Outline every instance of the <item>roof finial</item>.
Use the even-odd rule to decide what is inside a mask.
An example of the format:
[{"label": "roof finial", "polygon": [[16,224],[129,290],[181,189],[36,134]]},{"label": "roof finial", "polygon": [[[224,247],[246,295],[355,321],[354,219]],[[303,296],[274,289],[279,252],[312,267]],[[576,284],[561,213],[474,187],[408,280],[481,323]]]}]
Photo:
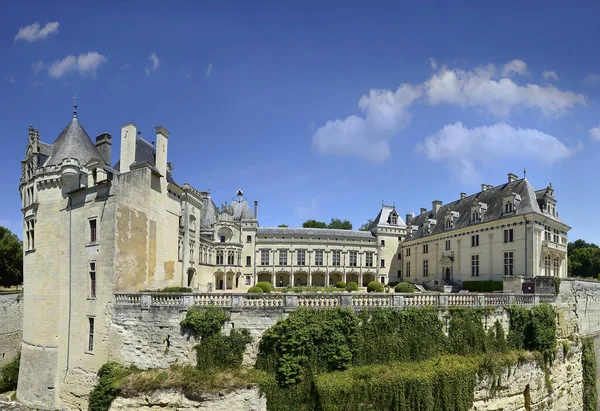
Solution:
[{"label": "roof finial", "polygon": [[523,171],[524,173],[524,178],[526,178],[526,169],[525,167]]},{"label": "roof finial", "polygon": [[74,106],[73,114],[73,118],[77,118],[77,94],[76,94],[73,96],[74,102],[73,108]]}]

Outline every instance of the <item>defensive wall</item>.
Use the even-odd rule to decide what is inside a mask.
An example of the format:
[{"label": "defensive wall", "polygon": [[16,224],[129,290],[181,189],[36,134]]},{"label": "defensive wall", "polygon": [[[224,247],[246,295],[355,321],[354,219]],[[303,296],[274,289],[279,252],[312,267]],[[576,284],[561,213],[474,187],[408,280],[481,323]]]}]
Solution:
[{"label": "defensive wall", "polygon": [[23,292],[4,292],[0,294],[0,366],[9,362],[17,356],[20,350],[23,326]]}]

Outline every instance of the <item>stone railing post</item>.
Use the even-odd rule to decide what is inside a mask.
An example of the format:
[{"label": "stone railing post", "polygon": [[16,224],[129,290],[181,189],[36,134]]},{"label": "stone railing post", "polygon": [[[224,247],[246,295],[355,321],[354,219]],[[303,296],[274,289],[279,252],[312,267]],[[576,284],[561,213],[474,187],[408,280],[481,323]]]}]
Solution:
[{"label": "stone railing post", "polygon": [[230,308],[232,312],[238,312],[242,310],[244,305],[244,296],[240,295],[232,295],[231,298],[231,306]]},{"label": "stone railing post", "polygon": [[515,303],[515,296],[514,294],[510,294],[508,297],[508,304],[510,305],[514,305]]},{"label": "stone railing post", "polygon": [[290,311],[294,311],[297,307],[298,297],[297,295],[287,295],[287,294],[283,296],[283,301],[284,305],[283,307],[286,312]]},{"label": "stone railing post", "polygon": [[150,309],[151,305],[152,298],[151,294],[141,294],[141,308],[142,310],[146,310]]},{"label": "stone railing post", "polygon": [[533,304],[534,306],[538,306],[540,303],[540,299],[539,295],[534,295],[533,300]]},{"label": "stone railing post", "polygon": [[191,307],[194,305],[194,296],[192,295],[184,295],[183,298],[183,310],[186,311]]},{"label": "stone railing post", "polygon": [[449,304],[449,300],[448,295],[439,294],[439,307],[443,309],[448,309]]},{"label": "stone railing post", "polygon": [[484,295],[477,295],[476,306],[481,307],[485,307],[486,303],[486,296]]},{"label": "stone railing post", "polygon": [[392,298],[392,307],[396,309],[402,309],[404,305],[404,296],[402,295],[393,295]]},{"label": "stone railing post", "polygon": [[352,295],[340,295],[339,298],[339,306],[342,307],[347,308],[351,308],[352,306]]}]

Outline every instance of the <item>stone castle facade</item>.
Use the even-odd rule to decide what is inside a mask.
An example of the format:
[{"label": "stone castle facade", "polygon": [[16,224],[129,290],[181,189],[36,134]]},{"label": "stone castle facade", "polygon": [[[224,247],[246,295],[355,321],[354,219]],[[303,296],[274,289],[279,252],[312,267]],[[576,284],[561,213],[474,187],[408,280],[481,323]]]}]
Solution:
[{"label": "stone castle facade", "polygon": [[353,281],[364,287],[371,281],[387,282],[400,279],[421,284],[458,284],[466,280],[500,280],[506,275],[566,277],[567,226],[559,217],[552,186],[536,191],[526,179],[509,174],[507,182],[497,186],[482,185],[482,191],[447,204],[434,200],[432,208],[402,219],[394,206],[383,205],[368,231],[259,227],[258,201],[251,208],[240,190],[235,200],[217,207],[208,191],[197,190],[188,183],[176,184],[168,158],[169,131],[158,125],[154,145],[139,137],[135,124],[124,125],[121,130],[121,150],[118,162],[111,159],[111,134],[101,133],[93,143],[74,112],[73,118],[52,145],[40,141],[39,132],[31,126],[19,188],[22,200],[24,236],[24,324],[18,397],[24,404],[45,409],[61,408],[61,384],[76,384],[82,370],[94,372],[111,357],[109,340],[119,337],[109,325],[114,292],[130,292],[182,285],[198,292],[243,292],[259,281],[268,281],[276,286],[299,285],[325,285]]}]

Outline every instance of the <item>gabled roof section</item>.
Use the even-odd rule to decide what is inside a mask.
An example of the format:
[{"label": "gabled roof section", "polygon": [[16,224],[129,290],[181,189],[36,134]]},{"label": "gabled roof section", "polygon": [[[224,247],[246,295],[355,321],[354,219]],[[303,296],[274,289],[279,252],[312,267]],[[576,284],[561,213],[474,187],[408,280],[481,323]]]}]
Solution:
[{"label": "gabled roof section", "polygon": [[[383,205],[382,204],[382,208],[372,223],[369,227],[369,230],[379,226],[398,227],[405,228],[406,224],[402,218],[398,214],[395,206]],[[391,224],[391,220],[390,215],[394,212],[397,216],[397,224]]]},{"label": "gabled roof section", "polygon": [[79,122],[77,118],[74,117],[57,138],[52,145],[52,153],[49,159],[44,165],[46,166],[59,164],[64,159],[69,158],[76,159],[82,164],[87,163],[90,159],[95,158],[103,160],[95,145],[90,138],[85,130]]},{"label": "gabled roof section", "polygon": [[[436,214],[431,210],[416,216],[411,220],[411,226],[419,228],[406,240],[413,240],[447,231],[444,226],[444,218],[452,212],[458,212],[459,216],[454,222],[454,226],[452,230],[497,220],[510,216],[536,213],[560,222],[560,219],[543,214],[539,207],[537,199],[538,194],[531,185],[526,178],[494,187],[441,206]],[[518,194],[522,198],[515,214],[503,215],[503,202],[505,198],[514,194]],[[477,222],[471,222],[471,207],[478,202],[485,203],[488,207],[481,220]],[[436,219],[438,223],[432,228],[430,233],[426,234],[423,231],[423,225],[426,220],[431,218]]]},{"label": "gabled roof section", "polygon": [[[131,168],[135,168],[135,166],[139,166],[143,164],[148,164],[153,171],[160,173],[156,167],[156,151],[154,146],[150,143],[142,138],[138,137],[136,140],[135,161],[130,165]],[[170,171],[167,171],[167,181],[175,184],[175,182]],[[120,171],[120,159],[113,168],[118,171]]]}]

